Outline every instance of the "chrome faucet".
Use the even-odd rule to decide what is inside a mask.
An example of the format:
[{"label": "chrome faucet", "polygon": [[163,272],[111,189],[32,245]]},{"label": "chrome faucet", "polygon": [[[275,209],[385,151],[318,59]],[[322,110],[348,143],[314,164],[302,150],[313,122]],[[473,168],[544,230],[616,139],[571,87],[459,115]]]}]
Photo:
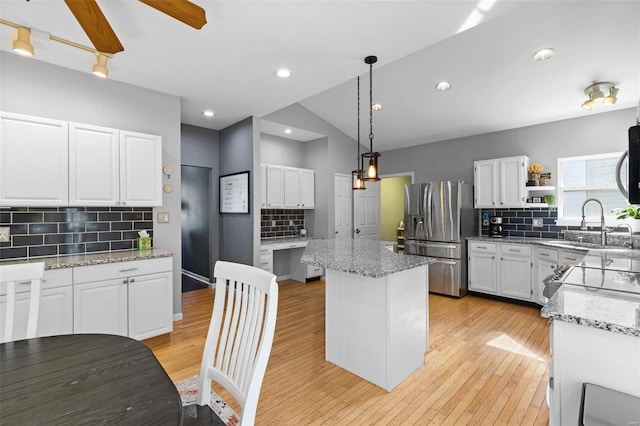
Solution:
[{"label": "chrome faucet", "polygon": [[609,229],[605,227],[604,208],[603,204],[597,199],[593,198],[589,198],[584,201],[581,209],[582,219],[580,229],[583,230],[587,230],[586,222],[585,217],[585,207],[588,202],[593,201],[599,204],[601,212],[600,232],[601,234],[601,245],[606,246],[607,242],[607,237],[606,235]]},{"label": "chrome faucet", "polygon": [[627,223],[620,223],[615,226],[617,227],[627,227],[629,231],[629,241],[628,246],[631,248],[633,248],[633,238],[632,233],[633,235],[633,231],[632,226]]}]

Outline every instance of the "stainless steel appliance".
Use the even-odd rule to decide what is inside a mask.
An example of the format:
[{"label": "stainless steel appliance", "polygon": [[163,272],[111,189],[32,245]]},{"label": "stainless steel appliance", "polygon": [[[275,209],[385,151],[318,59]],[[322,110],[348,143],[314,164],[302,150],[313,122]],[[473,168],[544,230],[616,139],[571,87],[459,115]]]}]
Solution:
[{"label": "stainless steel appliance", "polygon": [[405,185],[404,210],[405,240],[405,253],[428,256],[436,258],[436,262],[429,265],[429,288],[431,292],[460,297],[467,293],[466,237],[476,234],[477,217],[473,205],[473,194],[472,185],[457,181],[441,181],[425,183]]},{"label": "stainless steel appliance", "polygon": [[489,218],[489,237],[496,238],[502,238],[503,236],[503,232],[502,217],[498,217],[494,216]]}]

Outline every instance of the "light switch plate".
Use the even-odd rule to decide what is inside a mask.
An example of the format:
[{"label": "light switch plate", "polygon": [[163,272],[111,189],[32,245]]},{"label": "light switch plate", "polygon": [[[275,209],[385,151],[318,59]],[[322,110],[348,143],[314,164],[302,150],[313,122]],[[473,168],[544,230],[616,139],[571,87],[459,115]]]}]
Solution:
[{"label": "light switch plate", "polygon": [[157,219],[158,223],[169,223],[170,219],[169,213],[167,212],[160,212],[158,213],[158,217]]},{"label": "light switch plate", "polygon": [[543,219],[541,218],[533,218],[532,221],[532,227],[542,227],[543,225]]},{"label": "light switch plate", "polygon": [[0,242],[10,242],[10,227],[0,227]]}]

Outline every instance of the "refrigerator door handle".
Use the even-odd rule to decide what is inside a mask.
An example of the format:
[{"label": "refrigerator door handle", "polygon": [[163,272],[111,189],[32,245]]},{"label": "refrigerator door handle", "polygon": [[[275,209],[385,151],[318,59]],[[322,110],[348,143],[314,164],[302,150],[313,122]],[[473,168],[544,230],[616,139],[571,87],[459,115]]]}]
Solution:
[{"label": "refrigerator door handle", "polygon": [[424,199],[425,209],[424,213],[427,220],[427,224],[426,235],[427,239],[431,239],[433,235],[432,226],[433,226],[432,215],[432,185],[428,184],[426,188],[425,195],[425,201]]}]

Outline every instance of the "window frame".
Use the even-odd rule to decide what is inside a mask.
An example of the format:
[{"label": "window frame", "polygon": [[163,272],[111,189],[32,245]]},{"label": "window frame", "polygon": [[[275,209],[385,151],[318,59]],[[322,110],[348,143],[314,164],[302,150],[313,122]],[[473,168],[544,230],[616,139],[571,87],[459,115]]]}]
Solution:
[{"label": "window frame", "polygon": [[[563,163],[571,161],[588,160],[598,159],[602,160],[615,158],[618,159],[625,153],[621,151],[606,153],[557,158],[557,171],[558,175],[557,184],[557,217],[556,224],[560,226],[579,226],[581,223],[581,216],[564,216],[564,194],[566,189],[563,185],[564,180],[563,171]],[[586,187],[571,188],[570,191],[607,190],[611,190],[620,191],[615,183],[613,186],[597,187]],[[604,213],[606,225],[613,225],[620,222],[608,207]],[[587,222],[600,222],[600,216],[588,216],[585,218]]]}]

